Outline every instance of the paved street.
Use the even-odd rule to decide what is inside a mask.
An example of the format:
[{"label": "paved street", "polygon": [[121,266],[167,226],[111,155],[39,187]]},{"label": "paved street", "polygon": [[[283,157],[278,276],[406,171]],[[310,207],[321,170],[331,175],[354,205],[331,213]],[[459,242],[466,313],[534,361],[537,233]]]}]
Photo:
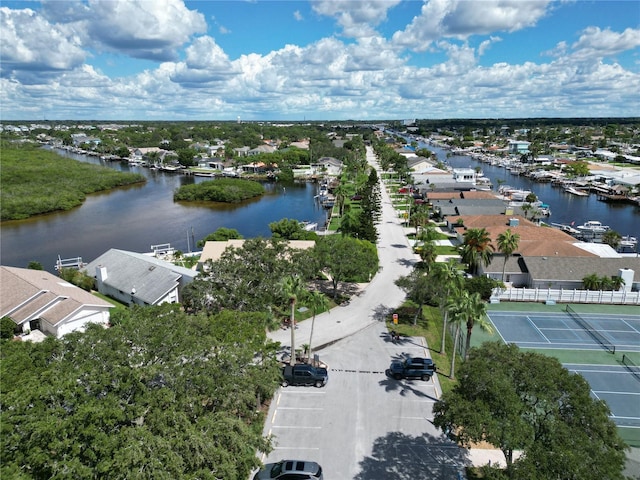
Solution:
[{"label": "paved street", "polygon": [[[365,480],[435,478],[456,480],[467,453],[445,439],[432,424],[432,406],[440,394],[436,376],[430,381],[397,381],[386,377],[385,372],[391,360],[408,356],[430,356],[422,338],[406,338],[398,343],[391,343],[384,322],[385,316],[402,303],[405,295],[393,282],[399,277],[408,274],[416,260],[387,192],[382,188],[382,210],[378,246],[381,269],[368,286],[346,306],[338,307],[316,318],[312,343],[323,361],[329,366],[329,382],[325,388],[303,387],[280,388],[271,405],[264,433],[275,436],[275,450],[262,460],[268,462],[288,458],[316,460],[323,466],[326,480]],[[311,321],[301,323],[295,331],[297,346],[310,341]],[[286,346],[290,346],[290,330],[280,330],[269,335]],[[374,163],[372,151],[368,148],[368,161]]]}]

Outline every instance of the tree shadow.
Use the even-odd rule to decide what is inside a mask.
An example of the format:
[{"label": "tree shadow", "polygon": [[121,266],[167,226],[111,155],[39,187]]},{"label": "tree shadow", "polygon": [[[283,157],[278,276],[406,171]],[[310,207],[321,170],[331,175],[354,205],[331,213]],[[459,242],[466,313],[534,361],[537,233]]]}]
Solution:
[{"label": "tree shadow", "polygon": [[409,248],[407,245],[401,244],[392,244],[389,246],[396,248],[400,248],[404,249]]},{"label": "tree shadow", "polygon": [[378,304],[373,310],[373,316],[372,314],[373,319],[379,322],[386,322],[389,316],[393,313],[394,309],[381,304]]},{"label": "tree shadow", "polygon": [[361,470],[352,480],[411,480],[432,478],[442,480],[458,480],[466,478],[464,474],[465,465],[470,464],[468,453],[452,442],[441,436],[437,437],[427,433],[414,437],[398,432],[390,432],[386,436],[377,438],[374,442],[371,456],[365,457],[360,463]]},{"label": "tree shadow", "polygon": [[434,396],[432,396],[414,387],[417,382],[425,382],[421,380],[411,380],[407,379],[401,380],[394,380],[385,370],[386,379],[379,381],[379,385],[384,387],[386,392],[397,391],[401,397],[405,397],[413,395],[422,399],[429,399],[435,401],[439,400]]}]

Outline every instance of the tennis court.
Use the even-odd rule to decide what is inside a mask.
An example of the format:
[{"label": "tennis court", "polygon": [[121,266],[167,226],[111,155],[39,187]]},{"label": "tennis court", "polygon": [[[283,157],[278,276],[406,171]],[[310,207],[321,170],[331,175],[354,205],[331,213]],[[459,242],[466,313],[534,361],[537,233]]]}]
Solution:
[{"label": "tennis court", "polygon": [[632,361],[640,359],[640,316],[627,309],[598,309],[583,305],[577,313],[578,307],[555,306],[549,309],[534,304],[531,311],[521,311],[527,306],[520,304],[517,311],[506,310],[504,305],[498,310],[489,310],[488,315],[495,328],[497,334],[506,343],[513,343],[522,348],[545,351],[550,355],[560,358],[566,368],[573,372],[580,373],[588,382],[594,397],[605,401],[611,410],[612,418],[618,427],[640,433],[640,368]]},{"label": "tennis court", "polygon": [[514,343],[523,348],[548,349],[554,349],[597,350],[604,349],[622,352],[640,352],[640,315],[621,314],[579,313],[580,317],[588,322],[591,328],[587,329],[576,318],[565,312],[521,312],[489,311],[489,318],[496,328],[500,336],[505,343]]}]

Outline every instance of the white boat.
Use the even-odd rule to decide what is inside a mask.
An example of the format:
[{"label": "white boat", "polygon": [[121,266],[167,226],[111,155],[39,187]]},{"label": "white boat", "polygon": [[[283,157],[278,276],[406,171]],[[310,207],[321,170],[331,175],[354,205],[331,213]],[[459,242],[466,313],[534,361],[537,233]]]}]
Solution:
[{"label": "white boat", "polygon": [[637,238],[629,235],[626,235],[621,238],[618,248],[618,250],[623,251],[636,251],[637,243]]},{"label": "white boat", "polygon": [[587,196],[590,194],[589,193],[579,189],[569,186],[565,187],[565,192],[578,196]]},{"label": "white boat", "polygon": [[576,227],[579,231],[583,233],[600,234],[604,233],[610,230],[610,226],[604,225],[598,221],[588,221],[583,224]]},{"label": "white boat", "polygon": [[315,222],[303,221],[299,223],[301,223],[305,231],[316,231],[318,227],[318,223]]}]

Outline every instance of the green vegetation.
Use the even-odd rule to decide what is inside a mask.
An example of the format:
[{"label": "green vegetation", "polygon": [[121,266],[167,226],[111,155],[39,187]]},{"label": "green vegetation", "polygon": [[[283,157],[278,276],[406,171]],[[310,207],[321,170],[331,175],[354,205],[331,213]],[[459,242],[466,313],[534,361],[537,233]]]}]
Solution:
[{"label": "green vegetation", "polygon": [[202,201],[232,203],[238,203],[248,199],[260,196],[264,194],[264,187],[259,183],[254,181],[248,180],[228,178],[221,178],[196,184],[186,185],[179,187],[174,194],[174,201]]},{"label": "green vegetation", "polygon": [[90,325],[85,333],[72,333],[59,340],[50,338],[41,343],[4,341],[0,354],[2,403],[1,424],[1,478],[222,479],[248,478],[251,470],[260,464],[255,452],[270,452],[270,440],[262,436],[265,404],[279,385],[280,372],[275,353],[276,345],[266,339],[264,314],[226,311],[214,316],[185,314],[177,304],[158,307],[134,308],[114,315],[112,328]]},{"label": "green vegetation", "polygon": [[109,168],[80,162],[65,158],[32,145],[26,144],[19,146],[4,141],[0,146],[2,153],[0,161],[0,183],[2,187],[0,209],[0,221],[23,219],[36,215],[59,211],[69,210],[82,204],[88,194],[145,181],[144,176],[137,174],[119,172]]},{"label": "green vegetation", "polygon": [[[463,446],[468,447],[477,442],[486,442],[498,448],[504,453],[507,466],[505,471],[498,467],[489,468],[492,474],[490,478],[528,479],[549,478],[565,478],[589,480],[593,478],[623,479],[626,445],[619,436],[614,422],[609,418],[610,412],[604,401],[591,398],[589,385],[581,375],[575,375],[563,367],[558,360],[544,355],[520,351],[517,346],[494,342],[471,350],[467,361],[462,365],[458,383],[434,405],[434,424]],[[524,451],[519,459],[513,458],[516,450]]]}]

